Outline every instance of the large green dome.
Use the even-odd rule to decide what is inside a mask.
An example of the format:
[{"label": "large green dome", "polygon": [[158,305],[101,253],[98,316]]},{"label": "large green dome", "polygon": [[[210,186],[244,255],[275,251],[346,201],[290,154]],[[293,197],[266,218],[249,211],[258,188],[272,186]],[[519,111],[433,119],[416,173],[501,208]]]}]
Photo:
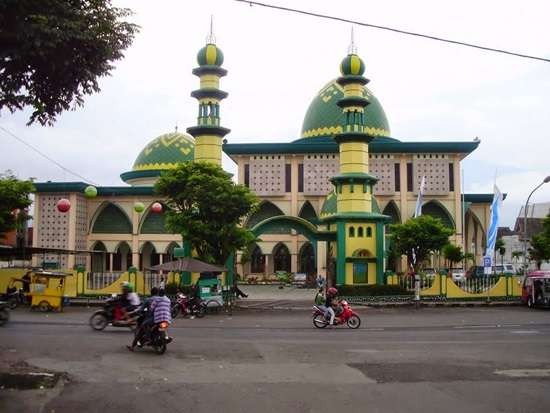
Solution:
[{"label": "large green dome", "polygon": [[[336,83],[336,79],[325,85],[313,100],[310,105],[305,116],[301,133],[301,138],[322,137],[332,137],[337,133],[342,132],[342,125],[344,122],[344,116],[341,108],[336,103],[344,96],[342,87]],[[369,89],[365,87],[363,96],[369,100],[370,104],[366,107],[365,118],[368,133],[376,137],[390,137],[390,128],[384,111],[379,101],[372,93]]]},{"label": "large green dome", "polygon": [[128,182],[135,179],[155,177],[160,175],[161,171],[175,168],[180,163],[186,162],[194,160],[194,141],[192,136],[186,133],[172,132],[160,136],[149,142],[139,154],[134,163],[131,171],[122,174],[121,177],[124,181]]}]

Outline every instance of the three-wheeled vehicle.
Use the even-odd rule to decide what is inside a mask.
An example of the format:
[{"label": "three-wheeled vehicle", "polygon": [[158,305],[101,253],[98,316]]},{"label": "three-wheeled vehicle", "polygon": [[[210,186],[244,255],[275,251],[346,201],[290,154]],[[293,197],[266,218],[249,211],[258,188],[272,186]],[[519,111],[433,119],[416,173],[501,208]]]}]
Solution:
[{"label": "three-wheeled vehicle", "polygon": [[50,310],[62,311],[63,301],[65,289],[65,281],[67,276],[72,275],[67,273],[48,271],[36,271],[31,273],[30,295],[31,297],[31,309],[38,309],[43,312],[52,311]]},{"label": "three-wheeled vehicle", "polygon": [[527,306],[531,308],[538,307],[550,307],[550,271],[534,271],[527,274],[523,281],[522,288],[522,295],[521,299],[523,303],[527,304]]},{"label": "three-wheeled vehicle", "polygon": [[8,303],[10,309],[15,309],[19,305],[25,304],[27,300],[26,296],[29,290],[30,277],[26,278],[20,278],[12,277],[6,289],[6,293],[0,296],[0,300],[4,301]]}]

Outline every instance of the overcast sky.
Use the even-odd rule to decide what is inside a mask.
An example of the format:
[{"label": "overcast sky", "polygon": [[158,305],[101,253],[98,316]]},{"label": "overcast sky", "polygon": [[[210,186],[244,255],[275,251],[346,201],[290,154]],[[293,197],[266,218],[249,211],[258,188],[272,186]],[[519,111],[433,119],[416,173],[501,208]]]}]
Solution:
[{"label": "overcast sky", "polygon": [[[1,113],[0,124],[72,170],[100,185],[122,185],[119,173],[130,170],[137,155],[150,140],[179,126],[181,130],[196,123],[197,103],[189,94],[198,87],[198,79],[190,72],[196,65],[196,53],[205,43],[212,13],[217,44],[225,54],[224,66],[229,72],[220,86],[230,94],[221,107],[222,124],[233,131],[227,137],[230,142],[285,142],[298,138],[305,113],[311,100],[326,82],[338,75],[339,63],[346,54],[350,39],[350,25],[224,0],[171,1],[121,0],[113,3],[134,10],[131,20],[141,26],[141,31],[111,76],[102,80],[100,93],[86,98],[85,107],[61,115],[54,127],[25,126],[29,113]],[[469,141],[479,136],[482,144],[463,163],[466,192],[491,192],[496,174],[498,186],[509,195],[504,203],[502,225],[512,225],[529,192],[550,173],[550,64],[491,53],[363,27],[354,27],[359,54],[365,62],[369,86],[384,107],[394,137],[404,141]],[[365,1],[298,1],[266,0],[276,4],[299,8],[342,17],[550,58],[550,2],[545,0],[503,1]],[[21,178],[34,177],[38,180],[78,180],[0,131],[0,170],[11,169]],[[536,202],[550,201],[550,183],[531,198]],[[235,173],[235,165],[226,157],[223,167]]]}]

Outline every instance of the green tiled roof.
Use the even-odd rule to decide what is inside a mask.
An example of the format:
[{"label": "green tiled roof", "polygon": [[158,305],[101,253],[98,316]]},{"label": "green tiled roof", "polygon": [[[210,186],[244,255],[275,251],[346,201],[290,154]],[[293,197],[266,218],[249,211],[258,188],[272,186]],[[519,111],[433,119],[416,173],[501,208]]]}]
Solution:
[{"label": "green tiled roof", "polygon": [[[344,117],[342,109],[337,106],[337,102],[344,97],[343,90],[341,86],[336,83],[336,80],[332,80],[328,84],[324,86],[311,103],[307,111],[304,119],[301,133],[301,137],[305,138],[318,137],[332,137],[337,133],[342,132],[342,125],[344,122]],[[365,110],[365,123],[367,127],[367,132],[374,136],[390,136],[390,128],[384,111],[379,101],[372,93],[369,89],[365,87],[363,96],[368,99],[370,103]]]},{"label": "green tiled roof", "polygon": [[153,140],[141,151],[133,165],[132,171],[145,170],[163,170],[172,168],[179,163],[194,160],[194,140],[190,135],[177,132],[173,132],[162,135]]},{"label": "green tiled roof", "polygon": [[[324,218],[337,214],[337,195],[334,190],[328,194],[322,206],[320,218]],[[373,195],[372,200],[373,204],[372,205],[372,212],[380,215],[380,210],[379,205],[375,197]]]}]

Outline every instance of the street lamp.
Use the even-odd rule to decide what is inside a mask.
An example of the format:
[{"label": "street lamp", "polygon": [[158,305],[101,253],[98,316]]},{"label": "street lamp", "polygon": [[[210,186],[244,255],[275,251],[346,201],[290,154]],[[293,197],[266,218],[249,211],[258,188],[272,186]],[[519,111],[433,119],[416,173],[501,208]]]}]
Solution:
[{"label": "street lamp", "polygon": [[540,188],[543,185],[550,182],[550,175],[545,177],[543,181],[536,187],[533,190],[529,195],[526,202],[524,210],[524,217],[523,240],[523,260],[524,276],[526,275],[527,269],[527,214],[528,204],[530,199],[534,192]]}]

